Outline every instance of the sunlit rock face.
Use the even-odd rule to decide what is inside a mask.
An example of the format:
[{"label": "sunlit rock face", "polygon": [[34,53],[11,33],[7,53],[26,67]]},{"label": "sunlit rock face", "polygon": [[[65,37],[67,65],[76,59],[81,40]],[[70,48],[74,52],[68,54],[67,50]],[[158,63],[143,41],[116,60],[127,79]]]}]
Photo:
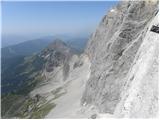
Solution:
[{"label": "sunlit rock face", "polygon": [[[82,98],[82,105],[90,104],[94,105],[98,107],[99,112],[106,113],[114,113],[116,107],[121,101],[124,96],[124,90],[128,90],[125,83],[132,84],[127,76],[132,73],[130,73],[135,63],[140,68],[136,68],[136,71],[140,71],[141,65],[143,68],[143,65],[138,63],[137,64],[138,60],[136,61],[138,54],[141,54],[137,51],[143,51],[143,54],[146,54],[146,60],[148,56],[152,60],[152,55],[149,56],[148,53],[144,52],[142,46],[145,42],[149,44],[149,40],[146,37],[149,33],[152,22],[158,12],[158,1],[128,1],[130,2],[122,1],[117,6],[112,9],[105,15],[97,29],[90,39],[85,51],[88,55],[90,59],[91,63],[91,75],[86,85],[85,91]],[[143,84],[147,84],[146,88],[141,89],[141,93],[146,91],[147,88],[152,90],[148,93],[143,94],[142,98],[145,99],[147,94],[151,94],[151,97],[146,97],[150,100],[153,98],[155,101],[155,106],[157,101],[157,94],[159,94],[154,92],[158,89],[156,82],[158,75],[156,74],[154,80],[152,84],[144,83],[153,79],[152,76],[145,81],[145,77],[137,73],[133,73],[142,77],[138,78],[132,78],[135,83],[142,80],[144,82],[139,86],[133,86],[136,88],[140,88]],[[125,116],[131,117],[133,113],[135,117],[145,117],[138,113],[141,109],[133,108],[133,112],[131,106],[127,112],[131,113]],[[141,104],[144,102],[140,102],[136,106],[141,105],[142,108],[144,105],[148,105],[144,111],[148,111],[150,108],[149,107],[152,102],[145,104]],[[153,38],[153,41],[150,37],[150,41],[154,44],[153,47],[158,51],[155,44],[158,38]],[[152,110],[153,113],[145,112],[146,116],[151,116],[156,113],[156,110]],[[156,63],[154,68],[144,68],[143,70],[147,72],[150,69],[155,69],[153,71],[158,68]],[[121,107],[117,108],[116,114],[122,113],[117,109],[121,109],[123,103],[121,103]],[[124,110],[123,114],[127,114],[125,110]],[[151,65],[146,62],[146,65]],[[154,87],[155,90],[151,89]],[[156,96],[155,98],[152,96]],[[157,33],[154,34],[158,35]]]},{"label": "sunlit rock face", "polygon": [[158,23],[158,14],[157,16],[153,18],[149,24],[148,28],[149,28],[138,51],[136,55],[133,63],[125,79],[126,79],[126,83],[125,83],[123,92],[121,94],[121,99],[116,108],[114,114],[118,117],[127,117],[140,118],[138,117],[148,118],[153,117],[151,118],[158,117],[158,111],[158,62],[158,51],[159,53],[158,44],[159,40],[158,33],[154,31],[151,31],[153,25],[157,25]]}]

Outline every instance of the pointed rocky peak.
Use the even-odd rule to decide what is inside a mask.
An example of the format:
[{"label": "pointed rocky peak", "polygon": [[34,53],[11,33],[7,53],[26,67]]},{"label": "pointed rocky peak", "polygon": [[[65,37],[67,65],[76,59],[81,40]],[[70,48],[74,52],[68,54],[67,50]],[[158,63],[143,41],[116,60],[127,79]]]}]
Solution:
[{"label": "pointed rocky peak", "polygon": [[74,49],[70,48],[66,43],[59,39],[55,39],[57,40],[53,40],[55,41],[52,43],[46,48],[44,50],[40,52],[39,56],[45,60],[45,68],[47,72],[52,72],[54,69],[55,68],[62,65],[68,64],[68,62],[72,56],[74,53],[75,55]]},{"label": "pointed rocky peak", "polygon": [[68,47],[66,43],[59,39],[55,39],[57,40],[54,40],[54,42],[50,44],[47,48],[50,49],[56,49],[54,50],[59,49],[67,49]]},{"label": "pointed rocky peak", "polygon": [[55,41],[48,46],[48,47],[41,51],[40,56],[43,56],[44,57],[55,53],[56,52],[66,55],[69,53],[71,53],[71,48],[68,47],[66,43],[59,39],[55,39],[57,40],[53,40]]},{"label": "pointed rocky peak", "polygon": [[58,39],[54,40],[53,44],[60,45],[66,45],[61,39]]}]

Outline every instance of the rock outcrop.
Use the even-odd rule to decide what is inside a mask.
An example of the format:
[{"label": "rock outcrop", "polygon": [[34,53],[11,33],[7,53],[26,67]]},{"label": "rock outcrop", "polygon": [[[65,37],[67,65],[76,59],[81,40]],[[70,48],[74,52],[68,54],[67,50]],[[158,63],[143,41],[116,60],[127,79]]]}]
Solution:
[{"label": "rock outcrop", "polygon": [[158,15],[158,1],[153,1],[148,0],[144,1],[125,1],[121,2],[115,7],[107,13],[102,20],[99,26],[96,31],[92,36],[86,48],[85,53],[89,56],[91,63],[91,74],[90,78],[87,82],[86,86],[85,91],[82,98],[82,105],[95,105],[98,109],[100,113],[115,113],[116,116],[121,117],[152,117],[156,115],[158,110],[158,72],[158,33],[154,33],[150,30],[153,24],[158,24],[158,20],[156,20]]}]

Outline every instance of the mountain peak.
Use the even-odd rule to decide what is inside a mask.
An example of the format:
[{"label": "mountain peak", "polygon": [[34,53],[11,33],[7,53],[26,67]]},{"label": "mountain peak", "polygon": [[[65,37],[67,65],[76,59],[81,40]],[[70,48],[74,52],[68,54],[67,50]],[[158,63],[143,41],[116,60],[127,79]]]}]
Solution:
[{"label": "mountain peak", "polygon": [[64,44],[64,42],[60,39],[55,39],[53,43],[56,44]]},{"label": "mountain peak", "polygon": [[64,49],[68,48],[66,43],[59,39],[55,39],[57,40],[53,40],[55,41],[53,42],[46,48],[51,49],[57,49],[55,50],[59,49],[63,49],[66,48]]}]

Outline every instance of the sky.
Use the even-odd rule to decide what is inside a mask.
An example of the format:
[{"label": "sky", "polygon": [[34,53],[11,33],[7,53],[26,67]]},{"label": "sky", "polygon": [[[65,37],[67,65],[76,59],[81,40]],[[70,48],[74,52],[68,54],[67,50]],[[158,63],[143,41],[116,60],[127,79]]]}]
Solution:
[{"label": "sky", "polygon": [[22,1],[24,2],[10,2],[4,1],[6,2],[2,2],[2,37],[3,35],[7,36],[12,35],[18,36],[17,35],[34,37],[60,34],[81,35],[89,34],[94,31],[97,26],[101,20],[103,16],[108,12],[106,11],[110,9],[118,2],[114,1],[88,2],[84,1],[76,2],[58,2],[52,1],[44,2],[46,1],[41,2],[37,2],[33,1],[28,2]]}]

